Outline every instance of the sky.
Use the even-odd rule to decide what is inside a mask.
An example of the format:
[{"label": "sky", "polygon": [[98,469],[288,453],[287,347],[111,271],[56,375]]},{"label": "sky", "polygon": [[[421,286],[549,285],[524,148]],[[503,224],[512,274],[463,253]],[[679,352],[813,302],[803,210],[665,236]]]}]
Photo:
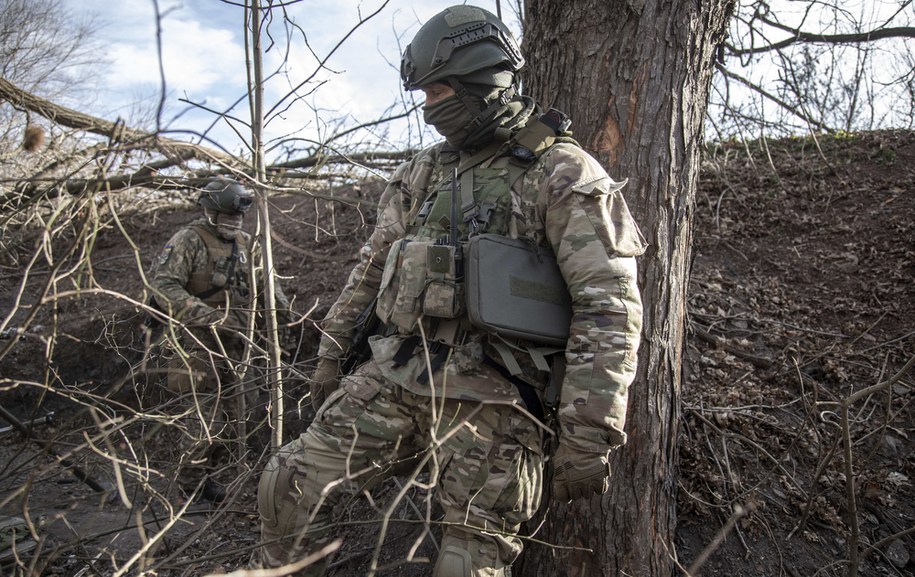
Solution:
[{"label": "sky", "polygon": [[[166,87],[160,124],[175,138],[195,138],[187,131],[206,132],[211,142],[236,153],[250,134],[236,122],[237,134],[226,121],[220,121],[215,112],[228,111],[246,121],[250,118],[246,100],[231,108],[245,94],[246,78],[243,9],[220,0],[64,0],[71,13],[79,17],[91,16],[96,20],[103,61],[97,68],[92,101],[87,112],[112,120],[120,116],[132,124],[151,129],[162,91],[157,42],[156,5],[161,16],[162,60]],[[382,115],[393,104],[403,101],[398,72],[401,51],[426,19],[461,0],[334,0],[304,0],[287,7],[287,14],[299,28],[287,43],[285,30],[277,23],[270,28],[276,42],[265,56],[265,73],[281,71],[266,83],[266,108],[271,108],[297,85],[316,72],[315,79],[295,91],[299,99],[286,99],[280,106],[281,115],[269,121],[267,138],[325,139],[341,118],[348,125],[370,121]],[[386,135],[376,132],[378,147],[398,148],[391,140],[401,139],[411,126],[402,121]],[[361,26],[334,52],[334,47],[365,17],[379,12]],[[481,0],[475,4],[496,12],[495,0]],[[189,105],[187,101],[203,105],[211,111]],[[326,57],[327,61],[323,71],[317,63]],[[507,21],[515,16],[503,14]]]},{"label": "sky", "polygon": [[[239,122],[219,118],[220,111],[247,121],[250,117],[245,96],[246,76],[243,16],[240,0],[62,0],[73,15],[95,19],[102,62],[89,73],[94,76],[91,102],[79,102],[79,109],[110,120],[124,118],[130,126],[153,129],[161,95],[163,110],[158,122],[169,137],[194,139],[206,132],[205,144],[235,152],[242,150],[251,133]],[[393,105],[400,113],[411,100],[401,91],[398,70],[400,55],[423,21],[459,0],[286,0],[287,14],[297,27],[288,40],[279,21],[269,27],[275,43],[265,55],[265,71],[278,73],[266,82],[266,109],[280,103],[277,114],[267,125],[268,144],[282,142],[306,148],[341,128],[375,120]],[[358,135],[363,149],[402,150],[405,144],[417,146],[438,138],[416,116]],[[849,15],[873,22],[897,13],[899,0],[841,0]],[[789,24],[800,24],[807,3],[772,0],[773,9]],[[753,71],[739,70],[770,90],[777,80],[778,67],[759,66]],[[156,7],[160,15],[165,88],[162,92],[157,42]],[[503,19],[518,33],[518,18],[508,7],[518,3],[503,1]],[[476,0],[472,3],[497,13],[499,0]],[[887,60],[874,59],[869,65],[893,74],[898,65],[883,65]],[[361,18],[374,14],[335,49]],[[838,24],[835,13],[826,11],[827,25]],[[272,148],[269,157],[279,159],[281,147]],[[880,82],[870,86],[880,97]],[[295,98],[283,98],[296,86]],[[808,17],[808,25],[824,24]],[[327,57],[324,70],[317,63]],[[770,40],[779,40],[776,30]],[[314,74],[310,82],[298,85]]]}]

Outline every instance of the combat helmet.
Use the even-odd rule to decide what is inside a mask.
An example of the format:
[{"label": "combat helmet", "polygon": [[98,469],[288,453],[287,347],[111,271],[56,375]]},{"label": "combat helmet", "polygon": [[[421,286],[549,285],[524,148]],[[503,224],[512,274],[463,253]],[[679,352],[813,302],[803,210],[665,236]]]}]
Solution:
[{"label": "combat helmet", "polygon": [[245,213],[253,203],[253,195],[238,182],[227,178],[218,178],[211,181],[202,189],[197,203],[206,209],[228,214]]},{"label": "combat helmet", "polygon": [[401,77],[405,89],[414,90],[434,82],[446,82],[448,78],[458,77],[474,83],[498,86],[502,82],[498,72],[507,70],[511,79],[523,66],[525,62],[517,43],[504,23],[493,14],[481,8],[465,5],[459,5],[448,8],[434,16],[422,26],[404,52],[401,63]]}]

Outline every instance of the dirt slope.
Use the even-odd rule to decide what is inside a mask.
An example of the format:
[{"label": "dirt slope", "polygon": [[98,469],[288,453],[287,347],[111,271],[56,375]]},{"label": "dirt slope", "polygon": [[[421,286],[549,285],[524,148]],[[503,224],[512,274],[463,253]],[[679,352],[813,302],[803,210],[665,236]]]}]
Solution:
[{"label": "dirt slope", "polygon": [[[677,552],[684,569],[704,557],[703,550],[715,546],[702,565],[702,575],[755,576],[844,575],[851,545],[857,543],[862,575],[911,575],[915,570],[915,526],[913,374],[894,380],[915,350],[915,133],[883,132],[846,137],[728,144],[708,150],[695,213],[695,244],[689,302],[690,329],[683,386]],[[140,314],[130,299],[141,298],[138,264],[146,266],[175,229],[197,216],[195,209],[164,204],[152,212],[153,199],[114,199],[100,203],[77,199],[66,210],[70,220],[52,221],[50,210],[39,215],[48,226],[9,227],[0,238],[0,309],[12,316],[11,328],[29,323],[23,335],[5,334],[0,342],[0,403],[22,420],[55,412],[53,423],[36,425],[33,434],[54,441],[53,448],[105,484],[124,478],[125,493],[100,495],[79,481],[36,443],[27,443],[15,432],[0,433],[0,511],[30,518],[41,541],[35,567],[50,575],[110,575],[160,531],[162,537],[134,567],[154,568],[159,575],[194,575],[237,568],[246,561],[257,536],[254,495],[263,456],[255,451],[234,462],[230,500],[215,511],[196,501],[181,515],[182,500],[155,496],[168,485],[159,472],[173,449],[150,423],[160,417],[157,391],[136,373],[144,348]],[[272,199],[273,246],[284,286],[306,318],[298,363],[307,372],[319,334],[310,322],[322,317],[355,261],[356,248],[366,236],[381,183],[369,182],[347,193],[347,203],[332,203],[305,195]],[[336,576],[359,576],[374,552],[375,527],[363,529],[359,520],[376,517],[399,487],[390,483],[374,495],[374,507],[362,505],[346,519],[351,542],[333,570]],[[420,536],[424,494],[415,490],[389,511],[397,521],[381,558],[391,563]],[[305,426],[311,414],[295,410],[301,384],[292,381],[287,396],[290,436]],[[430,566],[412,563],[381,574],[424,575]],[[850,403],[845,433],[840,402],[869,387],[875,387]],[[78,286],[83,290],[36,309],[39,296],[70,293]],[[100,427],[124,431],[109,444],[96,434]],[[122,456],[122,472],[98,454]],[[37,265],[27,268],[37,246],[45,248]],[[856,481],[851,499],[846,481],[849,467]],[[42,242],[41,229],[53,231],[53,242]],[[91,239],[91,258],[84,259],[85,238]],[[724,526],[733,526],[721,542],[715,536]],[[434,554],[428,542],[417,555]]]}]

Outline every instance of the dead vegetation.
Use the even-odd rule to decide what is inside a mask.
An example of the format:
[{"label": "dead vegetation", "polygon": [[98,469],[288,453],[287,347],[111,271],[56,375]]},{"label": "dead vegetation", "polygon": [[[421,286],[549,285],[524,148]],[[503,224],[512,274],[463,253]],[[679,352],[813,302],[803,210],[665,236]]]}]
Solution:
[{"label": "dead vegetation", "polygon": [[[708,149],[696,206],[694,259],[688,306],[690,328],[683,371],[677,555],[680,566],[692,575],[769,576],[909,575],[915,567],[915,515],[912,363],[915,349],[915,133],[900,131],[811,139],[727,143]],[[244,565],[258,538],[254,493],[266,443],[234,444],[224,475],[230,482],[229,500],[214,508],[172,489],[174,436],[182,432],[173,401],[159,391],[141,327],[143,290],[140,273],[175,229],[195,216],[193,208],[154,202],[154,198],[82,193],[40,203],[23,219],[6,221],[0,241],[0,301],[5,318],[0,349],[0,397],[3,409],[29,428],[0,433],[0,511],[26,520],[28,536],[17,561],[4,540],[3,573],[17,570],[49,575],[107,575],[124,574],[193,575],[234,570]],[[283,284],[305,316],[297,370],[308,372],[318,334],[311,321],[321,318],[340,287],[370,226],[380,183],[371,180],[331,202],[324,187],[270,197],[273,248]],[[424,490],[387,485],[340,517],[348,542],[332,573],[339,576],[367,575],[374,556],[379,514],[390,513],[393,525],[378,563],[397,567],[381,574],[424,575],[430,566],[404,562],[404,554],[420,539],[417,559],[434,554],[434,544],[423,532],[431,520]],[[303,428],[311,415],[297,406],[303,392],[292,378],[287,389],[287,438]]]}]

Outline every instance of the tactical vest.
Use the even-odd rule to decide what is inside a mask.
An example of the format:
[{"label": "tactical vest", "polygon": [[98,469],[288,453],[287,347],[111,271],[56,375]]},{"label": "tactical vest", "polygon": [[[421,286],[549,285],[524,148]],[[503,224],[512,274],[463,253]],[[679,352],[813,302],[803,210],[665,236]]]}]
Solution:
[{"label": "tactical vest", "polygon": [[251,302],[247,260],[248,254],[248,236],[242,233],[237,240],[228,241],[218,236],[202,222],[191,226],[204,243],[207,251],[207,262],[204,269],[191,273],[186,290],[191,294],[199,298],[206,304],[215,308],[223,308],[227,301],[234,307],[249,307]]},{"label": "tactical vest", "polygon": [[[520,200],[514,198],[513,185],[549,147],[558,141],[576,143],[563,132],[567,126],[564,115],[552,110],[527,125],[507,142],[498,142],[474,155],[441,159],[444,170],[438,181],[429,187],[427,196],[412,217],[408,217],[408,228],[405,236],[391,247],[386,260],[378,295],[376,314],[385,324],[395,327],[402,334],[415,334],[421,318],[432,321],[425,332],[428,338],[441,323],[433,319],[457,319],[466,330],[465,306],[462,264],[464,247],[471,236],[486,233],[516,238],[522,234],[513,208],[520,205]],[[450,344],[448,336],[436,340]]]}]

